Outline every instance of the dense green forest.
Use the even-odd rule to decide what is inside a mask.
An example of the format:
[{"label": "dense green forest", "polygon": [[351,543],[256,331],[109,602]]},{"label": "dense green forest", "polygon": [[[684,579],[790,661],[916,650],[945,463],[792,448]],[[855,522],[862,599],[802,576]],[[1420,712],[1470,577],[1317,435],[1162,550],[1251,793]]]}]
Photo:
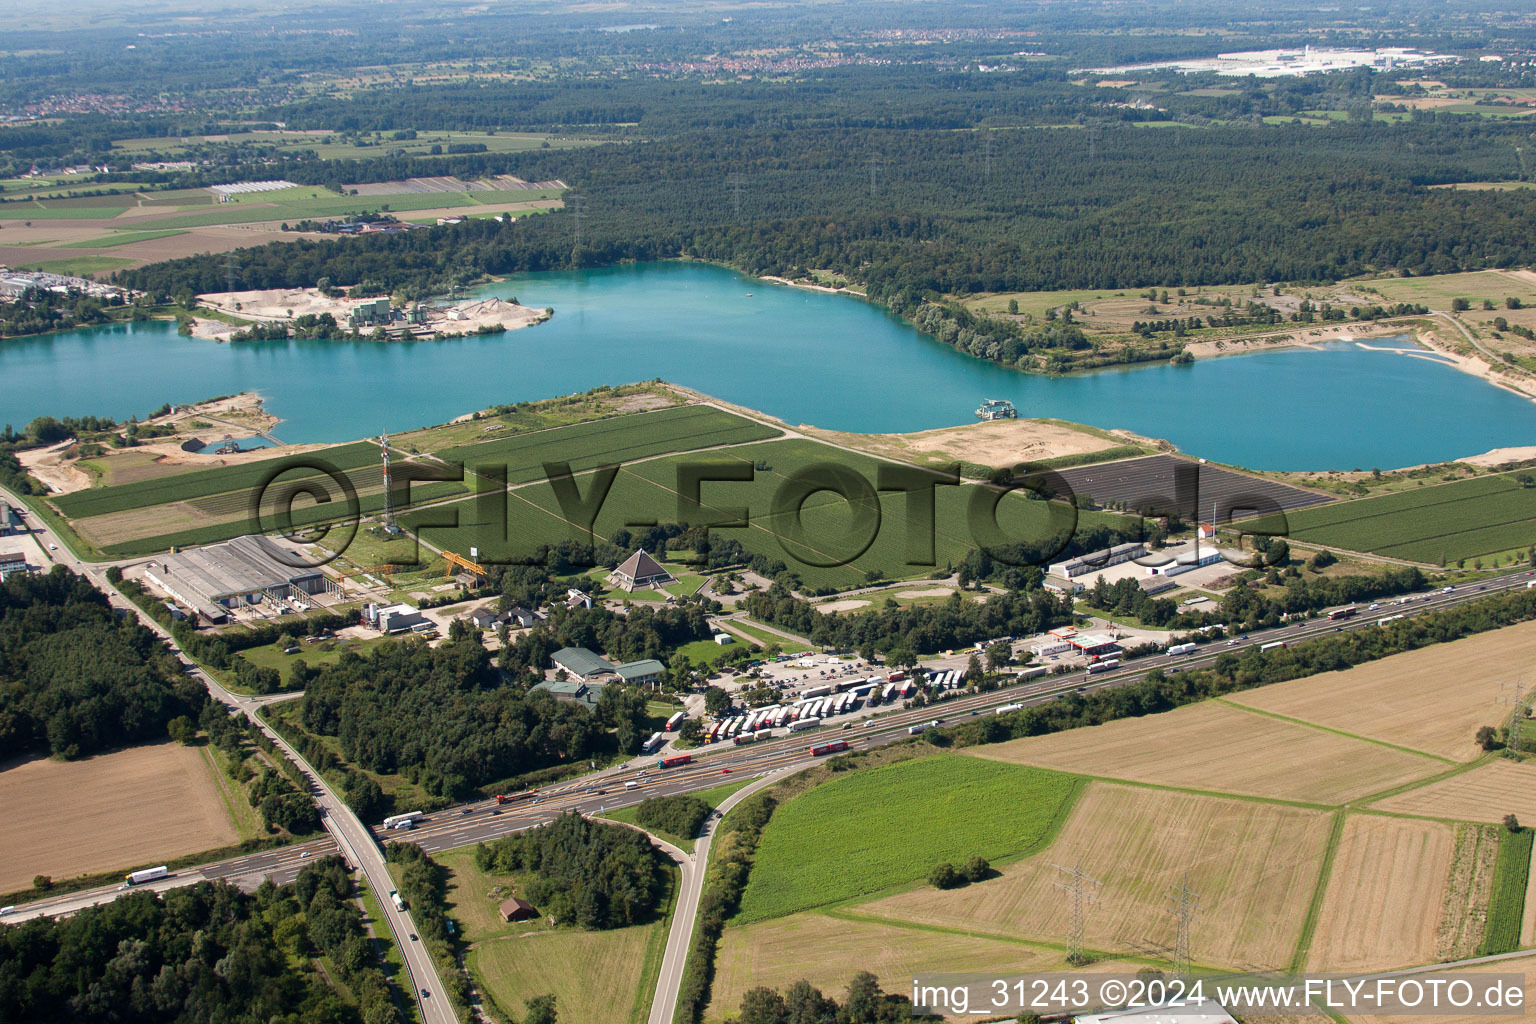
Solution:
[{"label": "dense green forest", "polygon": [[[981,135],[972,131],[843,127],[807,129],[688,132],[649,141],[503,157],[504,166],[531,180],[559,176],[574,186],[584,213],[579,247],[569,211],[506,223],[478,220],[395,235],[277,243],[241,251],[238,288],[308,287],[324,276],[338,283],[418,297],[479,276],[691,255],[726,262],[753,273],[795,274],[811,268],[832,270],[862,284],[875,299],[910,314],[924,297],[994,291],[1222,284],[1255,281],[1324,281],[1384,268],[1422,274],[1536,262],[1536,242],[1525,227],[1536,214],[1536,190],[1462,191],[1425,188],[1450,181],[1507,178],[1520,174],[1516,129],[1484,124],[1339,124],[1325,130],[1297,127],[1219,127],[1157,131],[1129,126],[992,131],[990,162]],[[226,288],[226,259],[190,257],[117,274],[119,283],[169,297]],[[744,179],[739,218],[727,180]],[[1066,334],[1032,344],[1073,344]]]},{"label": "dense green forest", "polygon": [[643,695],[620,685],[607,686],[594,712],[572,702],[559,701],[546,692],[515,685],[496,667],[477,636],[464,629],[436,649],[416,640],[382,644],[366,657],[346,652],[336,664],[318,668],[295,664],[293,681],[305,689],[299,721],[311,733],[339,738],[344,759],[370,771],[404,775],[434,796],[464,798],[481,785],[619,749],[637,750],[647,719]]},{"label": "dense green forest", "polygon": [[[139,891],[60,919],[38,917],[16,926],[0,926],[0,1021],[134,1022],[179,1024],[397,1024],[402,1020],[372,943],[364,933],[350,875],[339,856],[305,865],[295,882],[278,888],[267,881],[251,895],[224,881],[202,882],[164,892]],[[318,967],[318,956],[325,956],[331,978]],[[340,994],[332,984],[343,983],[350,997]]]},{"label": "dense green forest", "polygon": [[148,628],[114,613],[104,595],[83,578],[60,566],[45,574],[15,574],[0,584],[0,760],[28,753],[46,753],[71,760],[125,745],[166,739],[170,720],[184,715],[196,721],[209,697],[200,683],[182,674],[178,661]]},{"label": "dense green forest", "polygon": [[483,871],[505,874],[527,873],[531,876],[522,887],[527,899],[558,924],[592,930],[618,928],[646,922],[654,916],[665,889],[663,859],[646,834],[628,827],[594,822],[573,811],[561,815],[548,824],[476,847],[476,864]]}]

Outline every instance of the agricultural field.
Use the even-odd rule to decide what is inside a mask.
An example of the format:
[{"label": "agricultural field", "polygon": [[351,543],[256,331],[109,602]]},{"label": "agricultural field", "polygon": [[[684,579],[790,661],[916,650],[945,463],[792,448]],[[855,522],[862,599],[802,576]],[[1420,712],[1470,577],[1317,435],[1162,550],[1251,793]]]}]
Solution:
[{"label": "agricultural field", "polygon": [[1069,917],[1055,884],[1063,880],[1057,865],[1077,867],[1101,883],[1085,921],[1084,946],[1112,954],[1163,957],[1176,939],[1167,897],[1171,886],[1186,885],[1201,894],[1198,958],[1203,962],[1247,969],[1280,969],[1289,964],[1319,875],[1331,828],[1327,812],[1261,802],[1092,783],[1080,797],[1054,841],[1043,851],[1002,868],[1001,877],[946,892],[925,886],[860,906],[856,912],[921,925],[1065,944]]},{"label": "agricultural field", "polygon": [[39,873],[57,879],[159,863],[238,842],[241,837],[227,810],[218,782],[200,749],[168,743],[132,747],[70,763],[38,758],[0,770],[0,805],[6,809],[7,828],[0,842],[0,892],[26,889]]},{"label": "agricultural field", "polygon": [[[526,215],[560,207],[563,189],[513,187],[457,191],[419,190],[402,181],[394,193],[349,195],[321,186],[301,186],[268,192],[239,194],[222,203],[208,190],[122,192],[117,194],[38,198],[34,201],[0,203],[0,264],[59,273],[96,274],[199,253],[228,251],[271,241],[289,241],[304,236],[283,230],[283,225],[305,220],[344,219],[365,212],[385,212],[413,222],[432,224],[441,216]],[[81,250],[110,250],[110,254],[81,255]]]},{"label": "agricultural field", "polygon": [[818,786],[779,807],[763,835],[750,880],[734,922],[745,924],[822,906],[920,880],[941,861],[960,863],[977,854],[990,860],[1027,853],[1048,840],[1071,804],[1079,783],[1069,776],[948,755],[940,755],[863,770]]},{"label": "agricultural field", "polygon": [[1062,953],[999,938],[941,932],[811,911],[725,930],[717,956],[711,1002],[704,1019],[711,1024],[736,1016],[746,991],[759,985],[783,989],[803,978],[833,998],[841,998],[853,974],[862,969],[875,974],[886,991],[901,992],[918,972],[970,972],[983,968],[1008,974],[1063,969]]},{"label": "agricultural field", "polygon": [[1520,948],[1527,890],[1529,884],[1534,834],[1530,828],[1524,828],[1518,833],[1501,832],[1488,905],[1487,925],[1478,954],[1485,955],[1509,952]]},{"label": "agricultural field", "polygon": [[1499,673],[1526,657],[1536,643],[1536,625],[1534,621],[1396,655],[1347,669],[1269,685],[1227,696],[1229,702],[1462,762],[1474,761],[1482,752],[1474,737],[1479,726],[1500,724],[1508,717],[1509,707],[1497,699],[1508,694],[1498,684]]},{"label": "agricultural field", "polygon": [[1434,774],[1447,767],[1443,761],[1255,713],[1217,701],[1207,701],[1158,714],[1112,721],[1102,725],[972,748],[967,755],[1108,778],[1333,806]]},{"label": "agricultural field", "polygon": [[[122,556],[151,553],[175,546],[212,543],[251,532],[250,503],[257,487],[286,456],[280,453],[271,459],[142,481],[135,484],[73,492],[55,499],[79,535],[106,554]],[[271,527],[277,524],[277,514],[289,496],[293,496],[292,523],[302,526],[346,516],[347,494],[302,460],[292,472],[283,472],[262,495],[261,522]],[[316,456],[342,473],[356,491],[359,511],[365,515],[384,507],[382,472],[375,445],[361,442],[330,449]],[[423,502],[464,493],[466,485],[456,480],[419,483],[411,488],[412,502]],[[319,503],[305,488],[317,485],[330,499]]]},{"label": "agricultural field", "polygon": [[[810,441],[794,439],[739,446],[727,452],[651,460],[622,467],[595,520],[594,533],[603,538],[632,523],[687,518],[677,486],[680,465],[752,471],[753,480],[708,482],[700,488],[703,515],[716,522],[738,522],[745,508],[747,526],[717,526],[720,537],[739,541],[748,551],[784,561],[812,587],[848,587],[867,583],[872,573],[892,578],[930,575],[933,566],[910,565],[911,547],[930,533],[925,525],[909,532],[906,523],[906,496],[894,491],[855,498],[859,509],[829,491],[814,492],[804,504],[797,526],[794,512],[774,513],[774,498],[794,475],[833,466],[856,473],[873,492],[880,462]],[[458,552],[474,546],[487,553],[517,553],[545,540],[585,539],[575,525],[565,522],[550,485],[540,482],[510,492],[504,513],[496,501],[478,498],[456,505],[457,527],[423,529],[427,540]],[[1083,513],[1010,494],[998,504],[999,544],[1010,540],[1065,541],[1075,526],[1124,524],[1122,517],[1103,513]],[[973,486],[936,487],[934,556],[939,567],[957,562],[976,546],[970,517]],[[582,495],[590,494],[591,476],[583,475],[576,482]]]},{"label": "agricultural field", "polygon": [[568,462],[573,472],[581,473],[605,464],[631,462],[661,454],[759,441],[778,436],[779,430],[709,406],[691,405],[581,423],[550,430],[536,430],[480,442],[438,449],[434,453],[443,460],[472,469],[481,466],[505,467],[508,482],[515,484],[543,478],[545,461]]},{"label": "agricultural field", "polygon": [[1456,826],[1446,823],[1350,813],[1344,823],[1312,941],[1307,969],[1322,972],[1366,972],[1432,962],[1438,958],[1441,920],[1448,893],[1457,836]]},{"label": "agricultural field", "polygon": [[1514,813],[1524,822],[1536,822],[1536,765],[1498,759],[1447,778],[1385,798],[1372,805],[1374,810],[1436,818],[1494,823],[1502,821],[1506,814]]},{"label": "agricultural field", "polygon": [[449,144],[480,144],[493,153],[519,152],[543,148],[566,148],[599,144],[597,139],[527,132],[421,131],[415,139],[399,140],[391,138],[388,133],[341,134],[320,130],[271,130],[195,136],[176,139],[164,138],[123,139],[112,142],[113,149],[135,154],[155,152],[173,159],[194,146],[238,145],[276,147],[280,159],[308,150],[323,160],[380,158],[398,153],[415,157],[430,157],[432,145],[439,145],[445,154]]},{"label": "agricultural field", "polygon": [[466,962],[478,984],[503,1008],[520,1012],[524,999],[554,993],[561,1018],[605,1024],[641,1024],[649,1008],[668,925],[667,914],[649,924],[607,931],[552,930],[542,921],[506,924],[496,909],[513,891],[502,881],[477,869],[472,849],[436,855],[450,871],[448,890],[449,915],[457,922],[468,948]]},{"label": "agricultural field", "polygon": [[[1348,1019],[1354,1024],[1425,1024],[1431,1020],[1436,1024],[1488,1024],[1487,1010],[1470,1013],[1438,1012],[1431,1017],[1423,1014],[1376,1015],[1350,1014]],[[1524,958],[1517,958],[1459,968],[1457,973],[1465,972],[1474,975],[1505,973],[1523,974],[1526,980],[1523,1004],[1528,1008],[1536,999],[1536,956]]]},{"label": "agricultural field", "polygon": [[[1434,565],[1453,565],[1464,560],[1482,559],[1487,564],[1497,556],[1512,556],[1536,545],[1536,487],[1525,487],[1511,474],[1495,474],[1288,512],[1289,537],[1307,543],[1372,553]],[[1263,518],[1248,525],[1261,530],[1266,528]]]},{"label": "agricultural field", "polygon": [[1350,282],[1358,290],[1377,295],[1389,302],[1406,302],[1421,303],[1437,310],[1450,310],[1453,299],[1464,298],[1477,307],[1486,297],[1502,308],[1504,298],[1512,296],[1523,299],[1526,304],[1536,304],[1536,277],[1521,271],[1488,270],[1475,272],[1411,277],[1386,277]]},{"label": "agricultural field", "polygon": [[539,401],[524,402],[494,410],[484,410],[475,418],[468,418],[390,436],[392,445],[405,452],[440,451],[447,448],[480,443],[503,433],[517,433],[597,420],[614,416],[676,407],[686,404],[687,399],[676,391],[652,381],[612,387],[599,387],[586,392]]}]

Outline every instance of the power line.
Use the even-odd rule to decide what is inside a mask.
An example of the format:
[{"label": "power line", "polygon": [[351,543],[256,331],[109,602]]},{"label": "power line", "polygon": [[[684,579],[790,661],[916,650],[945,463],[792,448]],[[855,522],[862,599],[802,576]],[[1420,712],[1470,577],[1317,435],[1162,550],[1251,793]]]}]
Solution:
[{"label": "power line", "polygon": [[1177,922],[1177,931],[1173,962],[1175,977],[1188,978],[1191,972],[1191,928],[1193,920],[1202,912],[1199,903],[1200,896],[1184,885],[1172,888],[1168,898],[1171,902],[1170,910]]},{"label": "power line", "polygon": [[870,178],[870,192],[871,196],[875,195],[877,189],[878,175],[881,165],[881,158],[877,155],[871,155],[866,162],[868,167]]},{"label": "power line", "polygon": [[1498,703],[1511,706],[1512,710],[1510,722],[1507,731],[1506,748],[1511,751],[1519,752],[1523,750],[1524,742],[1524,728],[1527,718],[1531,715],[1533,698],[1536,698],[1536,690],[1527,690],[1520,681],[1507,681],[1501,684],[1501,689],[1511,692],[1497,696]]},{"label": "power line", "polygon": [[1073,965],[1080,965],[1088,962],[1082,946],[1087,904],[1100,902],[1097,893],[1101,886],[1100,881],[1086,874],[1078,867],[1067,867],[1056,863],[1055,868],[1070,880],[1053,882],[1053,886],[1069,894],[1070,898],[1070,917],[1067,962]]},{"label": "power line", "polygon": [[745,180],[741,175],[733,174],[727,177],[727,186],[731,192],[734,217],[739,221],[741,217],[742,193],[745,184]]},{"label": "power line", "polygon": [[585,196],[576,196],[569,199],[570,208],[573,221],[574,234],[573,247],[573,256],[580,249],[582,241],[582,226],[585,215]]},{"label": "power line", "polygon": [[995,139],[990,131],[984,137],[983,147],[984,151],[984,176],[986,181],[990,182],[992,174],[993,155],[995,143]]}]

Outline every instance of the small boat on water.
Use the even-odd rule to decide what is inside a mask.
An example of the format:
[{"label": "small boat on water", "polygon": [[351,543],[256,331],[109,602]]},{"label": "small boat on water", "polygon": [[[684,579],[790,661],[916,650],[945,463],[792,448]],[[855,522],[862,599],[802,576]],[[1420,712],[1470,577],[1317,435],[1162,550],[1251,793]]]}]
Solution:
[{"label": "small boat on water", "polygon": [[977,418],[984,421],[992,420],[1017,418],[1017,411],[1011,400],[985,399],[981,405],[974,411]]}]

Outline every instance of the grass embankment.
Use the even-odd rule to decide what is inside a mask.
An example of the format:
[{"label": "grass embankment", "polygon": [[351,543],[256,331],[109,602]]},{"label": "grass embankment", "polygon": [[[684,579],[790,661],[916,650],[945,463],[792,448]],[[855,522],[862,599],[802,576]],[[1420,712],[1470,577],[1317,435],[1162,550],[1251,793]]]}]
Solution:
[{"label": "grass embankment", "polygon": [[503,1012],[520,1012],[524,1000],[553,993],[561,1019],[606,1024],[642,1024],[649,1012],[677,890],[677,869],[668,867],[668,887],[655,922],[602,932],[552,928],[542,919],[516,923],[503,922],[498,911],[499,903],[513,894],[509,880],[483,872],[476,865],[472,848],[438,855],[437,861],[449,869],[448,910],[467,946],[465,962],[486,1004]]},{"label": "grass embankment", "polygon": [[1478,956],[1514,951],[1520,947],[1526,897],[1532,858],[1534,832],[1529,826],[1516,833],[1504,832],[1498,850],[1484,934]]},{"label": "grass embankment", "polygon": [[959,864],[976,855],[990,860],[1021,855],[1043,847],[1062,823],[1081,784],[1075,776],[1039,769],[1005,765],[945,754],[863,770],[819,785],[779,808],[764,832],[751,879],[732,923],[748,923],[859,897],[924,878],[936,863],[947,861]]},{"label": "grass embankment", "polygon": [[[696,797],[713,808],[717,808],[726,797],[753,781],[746,778],[690,795]],[[682,837],[661,829],[647,829],[650,833],[691,853],[695,847],[695,839],[691,837]],[[609,811],[601,816],[608,819],[638,825],[638,805]]]}]

